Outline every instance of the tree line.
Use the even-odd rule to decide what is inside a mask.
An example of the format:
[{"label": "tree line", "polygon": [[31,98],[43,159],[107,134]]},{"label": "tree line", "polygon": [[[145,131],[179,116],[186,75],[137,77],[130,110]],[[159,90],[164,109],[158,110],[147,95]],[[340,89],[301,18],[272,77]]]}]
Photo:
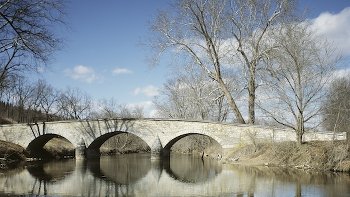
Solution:
[{"label": "tree line", "polygon": [[75,119],[73,120],[82,119],[111,118],[122,117],[143,117],[143,107],[138,107],[130,108],[125,105],[118,104],[114,99],[97,101],[94,101],[91,96],[77,88],[67,88],[63,90],[56,89],[45,81],[41,80],[31,83],[27,80],[21,78],[16,81],[15,85],[2,90],[0,93],[0,116],[14,120],[16,122],[27,122],[50,121],[64,120]]}]

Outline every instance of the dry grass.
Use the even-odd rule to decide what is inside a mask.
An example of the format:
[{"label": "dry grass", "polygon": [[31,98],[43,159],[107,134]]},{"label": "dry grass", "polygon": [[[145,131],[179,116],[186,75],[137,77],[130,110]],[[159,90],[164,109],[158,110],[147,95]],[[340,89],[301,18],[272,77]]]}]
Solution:
[{"label": "dry grass", "polygon": [[235,150],[228,155],[227,160],[234,161],[237,163],[255,165],[283,166],[307,169],[327,170],[344,171],[350,171],[350,157],[348,144],[339,141],[337,142],[309,142],[299,146],[294,142],[268,143],[260,144],[256,146],[248,145],[242,147]]}]

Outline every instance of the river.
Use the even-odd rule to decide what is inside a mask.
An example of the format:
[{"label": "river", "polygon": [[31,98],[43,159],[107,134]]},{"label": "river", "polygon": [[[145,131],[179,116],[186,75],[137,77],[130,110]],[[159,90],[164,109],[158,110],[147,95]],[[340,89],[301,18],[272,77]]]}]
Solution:
[{"label": "river", "polygon": [[148,154],[129,154],[116,156],[102,157],[98,160],[76,160],[72,159],[52,162],[33,162],[20,169],[0,173],[0,196],[128,196],[248,196],[278,197],[289,196],[315,196],[319,197],[338,196],[350,196],[350,174],[320,173],[277,168],[257,167],[246,167],[220,163],[213,160],[197,158],[185,155],[173,155],[167,160],[152,160]]}]

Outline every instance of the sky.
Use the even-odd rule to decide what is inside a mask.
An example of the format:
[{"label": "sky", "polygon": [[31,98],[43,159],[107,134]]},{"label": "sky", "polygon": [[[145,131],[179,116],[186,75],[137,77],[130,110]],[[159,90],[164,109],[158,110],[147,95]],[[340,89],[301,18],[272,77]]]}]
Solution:
[{"label": "sky", "polygon": [[[144,107],[146,116],[151,116],[155,113],[152,103],[153,97],[159,95],[159,91],[171,72],[166,60],[155,67],[150,67],[148,63],[147,58],[151,50],[141,44],[151,35],[150,24],[159,10],[168,8],[170,1],[164,0],[106,0],[102,1],[84,0],[72,0],[67,3],[67,15],[66,19],[68,28],[57,29],[57,34],[65,40],[61,49],[54,54],[53,59],[40,75],[49,83],[58,89],[73,88],[79,88],[97,100],[114,98],[118,103],[130,106],[140,105]],[[350,57],[350,0],[301,0],[298,7],[303,11],[306,7],[309,19],[313,21],[316,30],[340,47],[345,58]],[[350,70],[345,62],[339,68],[339,73],[349,72]]]}]

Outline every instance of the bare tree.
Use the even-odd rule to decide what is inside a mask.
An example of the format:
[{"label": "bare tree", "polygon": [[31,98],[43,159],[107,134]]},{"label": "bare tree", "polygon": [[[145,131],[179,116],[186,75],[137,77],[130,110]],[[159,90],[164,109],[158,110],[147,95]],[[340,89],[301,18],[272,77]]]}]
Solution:
[{"label": "bare tree", "polygon": [[59,112],[58,105],[58,100],[60,95],[60,91],[59,91],[43,80],[38,80],[34,88],[34,92],[36,96],[34,97],[39,109],[45,114],[45,120],[48,121],[52,120],[53,116],[54,116]]},{"label": "bare tree", "polygon": [[349,130],[350,120],[350,76],[348,75],[341,78],[337,78],[332,82],[330,86],[324,102],[323,116],[324,120],[323,125],[326,129],[336,132],[347,132],[347,139],[349,139],[350,129]]},{"label": "bare tree", "polygon": [[258,66],[262,64],[262,60],[275,46],[269,44],[268,32],[273,31],[278,24],[293,13],[295,2],[282,0],[273,1],[269,0],[250,1],[242,0],[231,1],[231,11],[229,17],[231,24],[231,32],[236,42],[236,49],[238,57],[244,66],[244,72],[247,77],[248,103],[248,123],[255,124],[255,110],[257,82],[257,76]]},{"label": "bare tree", "polygon": [[98,110],[94,112],[94,117],[97,118],[143,118],[144,116],[144,112],[142,107],[140,106],[135,106],[131,107],[124,104],[120,104],[114,99],[112,98],[107,100],[103,100],[99,102],[99,106],[100,106]]},{"label": "bare tree", "polygon": [[8,85],[9,80],[27,69],[36,69],[41,66],[40,63],[44,63],[48,61],[51,54],[58,47],[59,41],[52,28],[54,24],[62,23],[63,9],[64,5],[62,0],[4,0],[0,2],[0,67],[0,88]]},{"label": "bare tree", "polygon": [[59,112],[63,117],[71,119],[84,119],[89,117],[91,111],[92,105],[92,101],[91,97],[87,94],[78,89],[74,89],[68,88],[68,89],[62,92],[58,100],[59,101],[58,106],[60,112]]},{"label": "bare tree", "polygon": [[23,122],[25,122],[25,119],[28,114],[25,114],[25,109],[31,108],[32,104],[31,101],[33,100],[31,99],[33,96],[33,88],[32,84],[30,84],[24,81],[24,79],[18,79],[18,80],[15,86],[14,91],[12,94],[14,99],[14,106],[15,104],[18,108],[18,118],[17,116],[18,121]]},{"label": "bare tree", "polygon": [[[208,81],[205,73],[201,70],[196,69],[192,64],[179,71],[177,74],[167,81],[161,91],[161,96],[155,98],[154,103],[160,116],[165,117],[187,119],[205,120],[226,121],[229,114],[229,107],[226,102],[222,92],[215,82]],[[227,78],[226,82],[231,89],[233,83],[231,79],[231,83]]]},{"label": "bare tree", "polygon": [[280,124],[293,129],[296,131],[298,144],[301,144],[303,135],[305,131],[305,124],[315,119],[320,115],[321,103],[325,95],[325,87],[331,77],[334,66],[338,59],[334,53],[334,48],[326,41],[322,40],[311,31],[307,22],[302,23],[291,23],[287,25],[281,26],[280,31],[275,34],[275,41],[278,46],[270,57],[273,58],[268,67],[269,76],[266,77],[267,86],[266,87],[265,99],[261,101],[260,105],[266,114]]},{"label": "bare tree", "polygon": [[246,123],[238,106],[235,99],[228,88],[222,74],[223,67],[229,65],[233,66],[241,63],[228,61],[234,56],[238,56],[234,60],[240,59],[247,71],[248,81],[247,87],[248,91],[248,111],[249,117],[248,122],[253,124],[255,121],[255,107],[256,77],[257,67],[261,61],[262,57],[270,50],[263,42],[266,32],[272,27],[279,17],[286,15],[287,11],[291,10],[291,1],[273,1],[269,0],[257,1],[253,1],[237,0],[233,1],[221,0],[217,1],[195,0],[179,0],[173,15],[164,12],[160,14],[154,24],[153,29],[158,34],[153,46],[162,52],[169,48],[173,49],[180,54],[190,57],[211,79],[217,82],[236,118],[239,123]]},{"label": "bare tree", "polygon": [[118,107],[118,116],[124,118],[143,118],[144,116],[143,107],[141,106],[131,106],[120,104]]}]

